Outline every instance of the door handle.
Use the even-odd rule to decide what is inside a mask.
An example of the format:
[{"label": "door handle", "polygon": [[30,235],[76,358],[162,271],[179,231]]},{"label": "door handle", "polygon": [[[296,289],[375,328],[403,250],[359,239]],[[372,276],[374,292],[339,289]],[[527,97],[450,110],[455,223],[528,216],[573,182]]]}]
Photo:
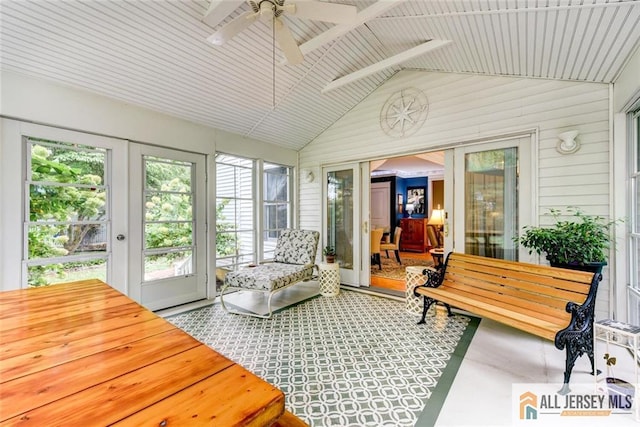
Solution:
[{"label": "door handle", "polygon": [[364,221],[363,225],[364,233],[368,233],[368,221]]},{"label": "door handle", "polygon": [[116,238],[118,241],[122,241],[125,240],[125,236],[122,234],[118,234],[116,237]]}]

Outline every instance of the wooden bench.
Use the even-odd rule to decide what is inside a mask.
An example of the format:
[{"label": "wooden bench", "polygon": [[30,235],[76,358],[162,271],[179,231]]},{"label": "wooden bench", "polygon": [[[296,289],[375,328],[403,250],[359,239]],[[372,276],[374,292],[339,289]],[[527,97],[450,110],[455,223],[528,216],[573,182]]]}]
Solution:
[{"label": "wooden bench", "polygon": [[566,362],[562,393],[570,392],[568,384],[576,359],[586,353],[590,360],[593,374],[594,366],[593,343],[593,326],[595,302],[598,284],[602,277],[600,273],[592,273],[457,253],[449,253],[441,270],[425,269],[423,273],[427,276],[427,282],[414,290],[415,295],[424,297],[423,315],[419,324],[425,323],[425,317],[430,306],[436,302],[444,303],[451,317],[451,306],[494,320],[554,342],[559,351],[566,348]]}]

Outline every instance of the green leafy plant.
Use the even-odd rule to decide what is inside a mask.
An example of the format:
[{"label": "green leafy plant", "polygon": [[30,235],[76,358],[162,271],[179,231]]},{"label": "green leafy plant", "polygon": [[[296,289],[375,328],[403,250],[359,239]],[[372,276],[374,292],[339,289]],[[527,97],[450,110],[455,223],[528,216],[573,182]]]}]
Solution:
[{"label": "green leafy plant", "polygon": [[336,255],[335,248],[332,246],[325,246],[323,250],[323,255],[326,256],[334,256]]},{"label": "green leafy plant", "polygon": [[[545,253],[548,260],[553,264],[577,265],[582,266],[594,263],[606,263],[610,246],[614,225],[621,220],[606,221],[603,217],[586,215],[577,208],[569,207],[566,215],[563,216],[561,210],[551,209],[547,215],[551,215],[555,221],[555,225],[538,227],[530,226],[525,226],[522,236],[514,238],[514,241],[529,249],[530,254],[534,252],[538,254]],[[563,219],[570,215],[571,219]]]}]

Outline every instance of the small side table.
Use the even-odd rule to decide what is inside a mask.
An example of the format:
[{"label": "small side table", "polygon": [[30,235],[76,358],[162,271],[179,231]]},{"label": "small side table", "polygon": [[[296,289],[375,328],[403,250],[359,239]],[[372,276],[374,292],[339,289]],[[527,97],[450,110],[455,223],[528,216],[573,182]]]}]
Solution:
[{"label": "small side table", "polygon": [[[635,389],[632,410],[633,417],[636,421],[640,421],[640,402],[638,385],[640,380],[638,362],[638,360],[633,360],[640,349],[640,326],[633,325],[609,319],[594,322],[594,352],[596,373],[598,370],[598,365],[603,363],[603,355],[597,355],[597,342],[603,342],[605,346],[605,352],[619,360],[621,357],[630,356],[632,360],[629,362],[633,368],[633,378],[628,378],[630,383],[629,385]],[[605,380],[602,375],[595,375],[596,389],[599,383],[603,383]],[[601,371],[605,376],[609,374],[609,370],[606,364]],[[611,345],[620,348],[621,352],[611,352]],[[606,387],[612,387],[607,384]]]},{"label": "small side table", "polygon": [[416,297],[414,294],[414,290],[417,286],[424,285],[426,278],[422,273],[425,267],[417,266],[409,266],[405,268],[406,274],[406,278],[405,282],[406,286],[406,310],[412,313],[418,314],[422,314],[423,304],[422,297]]},{"label": "small side table", "polygon": [[339,263],[321,263],[318,265],[319,273],[319,286],[321,295],[329,297],[338,295],[340,290],[340,280]]},{"label": "small side table", "polygon": [[443,265],[444,248],[435,248],[430,250],[429,251],[429,252],[433,259],[434,263],[434,267],[438,269],[442,267]]}]

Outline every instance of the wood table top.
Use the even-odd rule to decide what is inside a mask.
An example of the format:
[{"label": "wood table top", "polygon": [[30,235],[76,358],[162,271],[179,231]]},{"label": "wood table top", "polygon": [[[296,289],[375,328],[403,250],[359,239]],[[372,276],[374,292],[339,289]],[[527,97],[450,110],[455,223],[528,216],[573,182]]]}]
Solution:
[{"label": "wood table top", "polygon": [[77,282],[0,293],[0,425],[72,426],[77,425],[129,425],[182,426],[186,425],[255,426],[272,425],[284,412],[284,394],[278,389],[195,339],[163,319],[99,280],[87,280]]}]

